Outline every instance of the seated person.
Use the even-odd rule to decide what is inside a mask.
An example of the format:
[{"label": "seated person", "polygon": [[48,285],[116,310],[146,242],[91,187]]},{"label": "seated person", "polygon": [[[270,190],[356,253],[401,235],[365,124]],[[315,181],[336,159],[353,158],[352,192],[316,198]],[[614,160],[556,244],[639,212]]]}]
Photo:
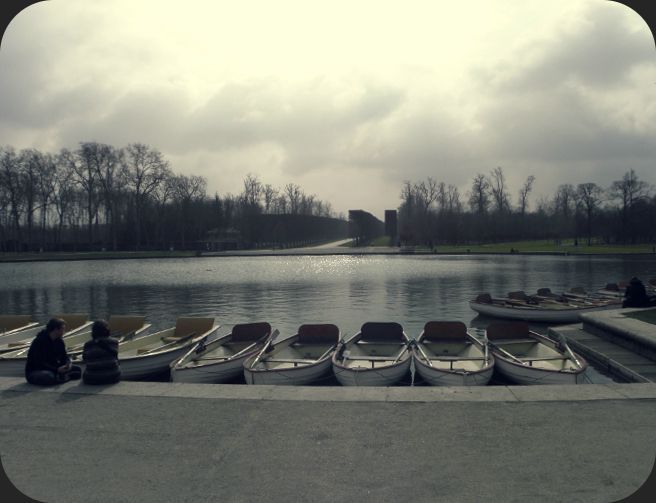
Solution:
[{"label": "seated person", "polygon": [[66,330],[66,325],[63,319],[54,318],[49,320],[44,330],[40,331],[32,342],[28,351],[25,373],[26,380],[30,383],[37,385],[52,385],[65,382],[72,379],[79,379],[81,374],[81,367],[72,365],[62,338]]},{"label": "seated person", "polygon": [[645,286],[637,277],[633,277],[626,288],[622,305],[622,307],[646,307],[653,305],[652,300],[647,295]]},{"label": "seated person", "polygon": [[85,369],[82,377],[85,384],[112,384],[120,381],[121,373],[118,358],[118,340],[110,335],[109,327],[107,322],[103,320],[96,320],[92,326],[92,340],[85,343],[83,351],[83,359],[85,363]]}]

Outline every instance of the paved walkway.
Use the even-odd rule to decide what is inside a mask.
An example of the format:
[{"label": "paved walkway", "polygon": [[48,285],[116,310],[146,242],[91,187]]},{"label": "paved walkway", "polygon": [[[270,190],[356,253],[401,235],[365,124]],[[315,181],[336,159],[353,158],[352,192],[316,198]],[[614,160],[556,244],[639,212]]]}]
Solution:
[{"label": "paved walkway", "polygon": [[125,382],[100,388],[71,383],[49,389],[34,388],[20,379],[2,378],[0,382],[0,454],[6,474],[21,491],[38,500],[53,502],[100,501],[450,501],[616,501],[635,492],[648,477],[656,455],[656,384],[459,388],[392,388],[292,387]]}]

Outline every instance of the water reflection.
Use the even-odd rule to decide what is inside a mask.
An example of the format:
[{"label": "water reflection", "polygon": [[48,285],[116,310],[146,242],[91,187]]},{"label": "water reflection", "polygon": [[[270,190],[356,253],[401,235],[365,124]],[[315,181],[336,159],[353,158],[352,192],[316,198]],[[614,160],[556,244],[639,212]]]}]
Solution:
[{"label": "water reflection", "polygon": [[24,264],[0,264],[0,313],[32,313],[39,321],[61,312],[89,313],[92,318],[107,317],[111,314],[144,314],[155,328],[167,328],[181,315],[214,316],[228,330],[233,324],[267,320],[285,335],[293,335],[300,324],[308,322],[329,322],[337,324],[343,333],[352,334],[366,321],[399,321],[410,336],[416,336],[428,319],[461,320],[476,327],[486,323],[469,308],[467,301],[484,290],[498,296],[513,290],[532,292],[543,286],[558,291],[577,285],[592,289],[636,275],[645,279],[656,277],[656,262],[648,257],[458,256],[393,256],[327,257],[268,257],[62,262],[47,262]]}]

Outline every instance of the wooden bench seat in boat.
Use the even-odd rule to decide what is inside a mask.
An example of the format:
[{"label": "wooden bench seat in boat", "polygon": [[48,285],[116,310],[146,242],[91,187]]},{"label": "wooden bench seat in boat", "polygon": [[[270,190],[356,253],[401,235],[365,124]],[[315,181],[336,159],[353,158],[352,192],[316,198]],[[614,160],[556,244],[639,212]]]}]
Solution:
[{"label": "wooden bench seat in boat", "polygon": [[398,359],[398,356],[379,356],[359,355],[357,356],[343,355],[343,360],[352,360],[375,361],[394,361]]},{"label": "wooden bench seat in boat", "polygon": [[482,361],[486,359],[484,356],[471,357],[451,356],[432,356],[428,357],[433,361],[460,361],[458,360],[466,361]]},{"label": "wooden bench seat in boat", "polygon": [[296,364],[299,363],[308,364],[312,364],[317,362],[317,360],[311,359],[298,359],[272,358],[267,358],[263,360],[263,362],[268,363],[268,362],[279,363],[292,363]]},{"label": "wooden bench seat in boat", "polygon": [[557,355],[559,356],[541,357],[536,357],[516,356],[519,360],[527,362],[538,361],[562,360],[568,360],[569,358],[568,356],[564,355]]}]

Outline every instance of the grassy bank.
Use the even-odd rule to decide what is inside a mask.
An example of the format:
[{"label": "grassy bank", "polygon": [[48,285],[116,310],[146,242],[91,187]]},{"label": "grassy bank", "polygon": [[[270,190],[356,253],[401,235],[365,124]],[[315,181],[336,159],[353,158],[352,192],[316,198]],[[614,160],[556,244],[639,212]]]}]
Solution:
[{"label": "grassy bank", "polygon": [[656,325],[656,309],[651,309],[649,310],[632,312],[630,313],[626,313],[625,316],[631,318],[639,320],[648,323]]},{"label": "grassy bank", "polygon": [[[413,249],[417,252],[455,253],[511,253],[511,249],[518,253],[547,253],[588,254],[638,254],[654,253],[654,245],[650,244],[622,245],[615,245],[593,244],[589,246],[581,242],[576,247],[573,240],[562,241],[560,245],[556,245],[553,241],[546,241],[521,241],[497,243],[454,245],[442,245],[434,246],[432,250],[426,246],[417,246]],[[373,241],[370,246],[389,246],[389,238],[381,237]]]},{"label": "grassy bank", "polygon": [[104,252],[55,252],[33,253],[0,253],[0,262],[16,262],[49,261],[84,260],[130,259],[161,258],[182,258],[195,256],[197,252],[191,251],[141,251],[137,252],[121,251],[106,251]]}]

